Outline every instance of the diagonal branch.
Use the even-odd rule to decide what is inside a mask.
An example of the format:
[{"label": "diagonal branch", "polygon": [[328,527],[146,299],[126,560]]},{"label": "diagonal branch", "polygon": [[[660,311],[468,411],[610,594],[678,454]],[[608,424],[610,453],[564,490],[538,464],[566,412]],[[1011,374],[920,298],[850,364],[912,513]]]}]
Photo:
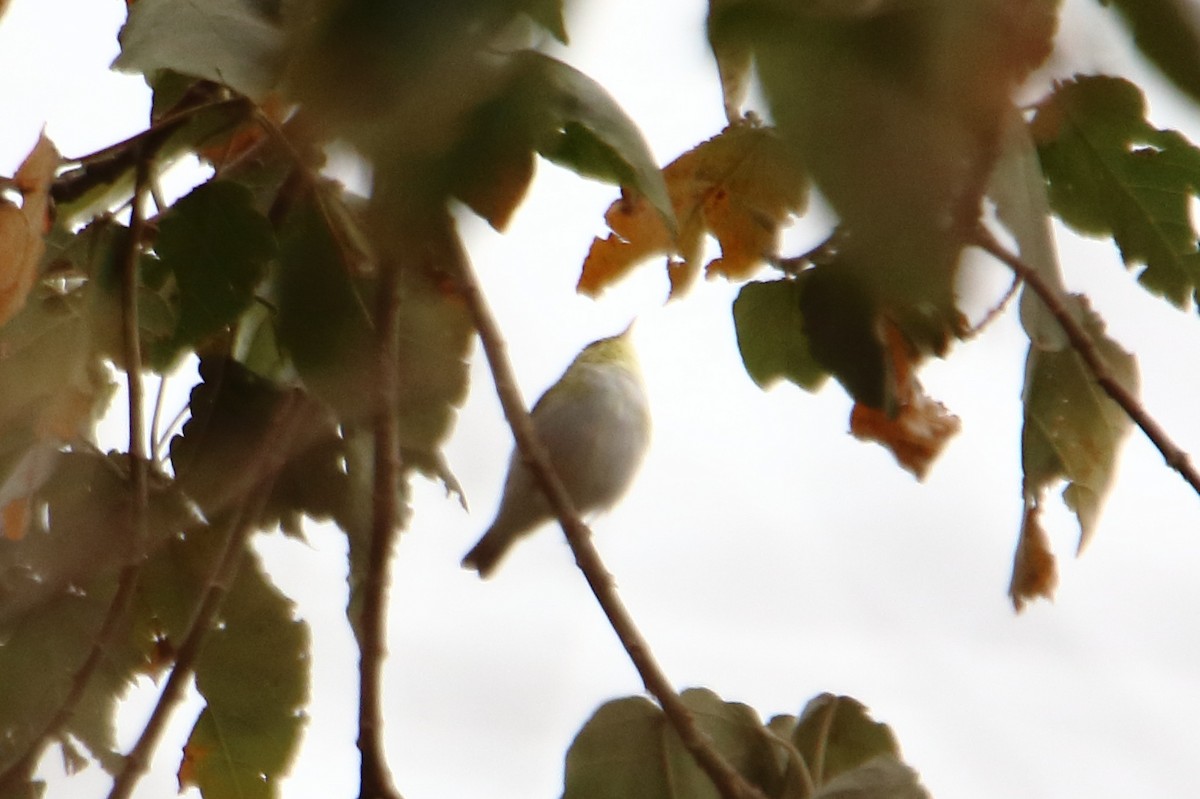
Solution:
[{"label": "diagonal branch", "polygon": [[123,769],[116,775],[108,799],[128,799],[137,782],[147,769],[151,755],[165,727],[171,713],[183,698],[201,648],[241,563],[250,535],[255,531],[275,479],[283,468],[290,450],[286,443],[296,436],[302,401],[299,391],[292,391],[276,412],[267,435],[251,470],[251,489],[244,493],[239,507],[231,516],[229,532],[216,565],[208,578],[205,590],[176,654],[175,663],[159,698],[138,740],[127,755]]},{"label": "diagonal branch", "polygon": [[130,519],[131,541],[134,550],[120,573],[117,587],[86,658],[73,675],[67,693],[54,714],[22,755],[0,775],[0,795],[5,796],[16,790],[17,783],[29,780],[44,745],[70,722],[96,671],[114,644],[135,592],[147,538],[146,520],[148,504],[148,458],[144,412],[144,389],[142,377],[137,296],[139,281],[138,268],[141,244],[146,228],[144,202],[149,180],[151,155],[138,141],[135,145],[135,184],[132,198],[130,223],[119,257],[120,266],[123,353],[127,380],[129,440]]},{"label": "diagonal branch", "polygon": [[725,799],[763,799],[762,793],[743,778],[713,746],[710,738],[699,729],[693,716],[667,678],[615,589],[615,585],[591,540],[591,532],[581,519],[551,462],[547,450],[537,434],[516,383],[499,328],[488,307],[464,253],[460,251],[459,278],[465,299],[478,331],[507,420],[513,432],[518,448],[538,480],[561,526],[584,577],[639,674],[647,691],[656,699],[684,745]]},{"label": "diagonal branch", "polygon": [[972,238],[974,244],[1005,264],[1036,293],[1062,328],[1073,348],[1082,358],[1098,384],[1125,412],[1145,434],[1159,451],[1168,465],[1180,474],[1193,489],[1200,495],[1200,474],[1193,465],[1188,454],[1173,441],[1162,427],[1149,413],[1134,394],[1113,377],[1099,352],[1093,339],[1069,311],[1056,289],[1046,282],[1036,270],[1017,255],[1005,248],[986,228],[978,226]]}]

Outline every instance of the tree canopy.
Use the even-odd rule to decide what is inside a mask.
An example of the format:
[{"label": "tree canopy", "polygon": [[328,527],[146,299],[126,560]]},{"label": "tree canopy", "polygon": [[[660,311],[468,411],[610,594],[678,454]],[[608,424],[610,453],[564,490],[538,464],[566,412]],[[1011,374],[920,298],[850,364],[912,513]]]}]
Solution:
[{"label": "tree canopy", "polygon": [[[1071,24],[1056,0],[710,0],[705,31],[718,71],[726,127],[696,133],[694,146],[661,166],[633,119],[599,83],[570,64],[569,11],[562,0],[468,0],[420,5],[353,0],[135,0],[112,68],[143,76],[154,98],[144,130],[95,152],[64,157],[45,135],[6,184],[0,218],[0,634],[0,678],[15,689],[0,695],[0,797],[38,794],[37,763],[54,746],[74,768],[93,761],[113,775],[112,797],[133,791],[172,711],[192,680],[204,706],[180,755],[179,783],[208,797],[276,795],[302,735],[310,685],[310,631],[249,545],[260,530],[301,537],[310,521],[333,522],[347,537],[348,621],[359,649],[360,797],[397,797],[402,792],[381,743],[389,575],[396,536],[420,513],[413,482],[431,480],[462,496],[445,447],[470,386],[477,339],[522,454],[538,473],[584,577],[648,691],[601,705],[566,749],[563,798],[692,796],[867,799],[928,796],[891,730],[855,698],[825,692],[770,717],[704,687],[678,692],[634,623],[534,433],[461,229],[472,214],[502,232],[522,204],[540,158],[614,189],[601,233],[577,266],[579,292],[598,299],[636,270],[664,270],[671,302],[687,303],[700,276],[740,285],[730,311],[746,376],[763,388],[786,381],[810,393],[838,384],[851,399],[850,433],[887,448],[901,468],[924,479],[963,422],[919,380],[928,363],[952,359],[999,314],[1016,313],[1026,337],[1021,448],[1023,516],[1015,540],[1009,595],[1016,610],[1054,594],[1058,569],[1042,519],[1055,487],[1078,522],[1080,550],[1092,539],[1126,439],[1136,427],[1197,493],[1200,473],[1140,396],[1137,362],[1083,295],[1067,291],[1050,224],[1109,240],[1166,314],[1196,309],[1200,256],[1192,208],[1200,192],[1200,150],[1182,132],[1155,126],[1142,90],[1125,75],[1080,74],[1048,82],[1042,73]],[[1200,103],[1200,24],[1184,0],[1113,1],[1107,12],[1182,95]],[[980,254],[1012,271],[1012,287],[977,319],[965,313],[966,263]],[[149,674],[163,693],[132,748],[119,747],[113,722],[129,683]],[[164,426],[145,378],[172,374],[184,363],[198,364],[184,419]],[[825,238],[801,253],[784,250],[782,230],[820,205],[831,221]],[[177,201],[163,198],[162,173],[191,157],[208,169]],[[351,192],[327,167],[332,153],[349,151],[371,174],[366,193]],[[128,445],[107,452],[95,444],[96,421],[117,411],[127,419]]]}]

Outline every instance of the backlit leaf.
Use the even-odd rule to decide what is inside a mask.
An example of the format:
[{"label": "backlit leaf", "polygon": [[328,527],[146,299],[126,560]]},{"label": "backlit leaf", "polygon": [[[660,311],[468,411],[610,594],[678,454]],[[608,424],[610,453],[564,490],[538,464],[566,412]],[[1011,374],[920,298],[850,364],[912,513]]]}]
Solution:
[{"label": "backlit leaf", "polygon": [[[720,794],[683,746],[660,709],[644,698],[632,697],[609,702],[599,708],[579,732],[567,754],[563,799],[718,799]],[[700,729],[710,737],[712,745],[744,776],[770,795],[776,795],[783,783],[777,753],[782,756],[782,748],[767,735],[753,710],[744,705],[724,702],[711,692],[699,688],[683,692],[683,700],[692,712]]]},{"label": "backlit leaf", "polygon": [[[113,595],[117,574],[132,558],[133,548],[127,477],[124,458],[64,452],[56,458],[53,472],[35,491],[29,533],[19,541],[0,541],[0,683],[23,689],[0,692],[0,727],[0,771],[23,753],[64,700],[76,673],[89,653]],[[106,769],[119,767],[114,726],[115,706],[144,660],[151,641],[130,635],[126,626],[120,627],[63,732],[85,745]],[[147,527],[151,549],[185,517],[178,496],[152,477]]]},{"label": "backlit leaf", "polygon": [[21,310],[34,283],[45,245],[43,238],[48,226],[49,188],[61,160],[53,143],[43,134],[14,176],[14,182],[24,198],[20,208],[7,199],[0,198],[0,325],[5,324]]},{"label": "backlit leaf", "polygon": [[1085,77],[1061,84],[1039,107],[1031,126],[1049,186],[1049,198],[1054,211],[1068,224],[1084,234],[1113,237],[1127,265],[1144,264],[1138,280],[1148,289],[1182,307],[1189,305],[1200,280],[1200,253],[1197,248],[1197,233],[1190,217],[1190,205],[1200,190],[1200,150],[1176,131],[1155,129],[1146,119],[1145,101],[1137,87],[1125,80],[1107,77]]},{"label": "backlit leaf", "polygon": [[196,664],[196,687],[206,704],[189,737],[179,775],[180,787],[198,786],[205,797],[277,797],[279,781],[297,750],[305,720],[302,710],[307,702],[309,689],[309,633],[307,623],[294,618],[294,605],[270,583],[254,554],[246,553],[236,578],[220,609],[215,629],[210,631]]},{"label": "backlit leaf", "polygon": [[163,267],[174,276],[178,289],[179,315],[173,339],[173,346],[190,348],[232,324],[253,302],[255,286],[262,280],[267,259],[274,253],[274,241],[269,222],[253,208],[252,194],[239,184],[223,181],[210,181],[202,184],[172,206],[160,222],[155,248]]},{"label": "backlit leaf", "polygon": [[843,773],[825,785],[815,794],[814,799],[930,799],[930,795],[919,782],[918,776],[914,770],[894,757],[882,754],[848,772]]},{"label": "backlit leaf", "polygon": [[337,241],[330,232],[325,218],[307,197],[290,215],[280,233],[278,285],[278,342],[310,390],[336,410],[342,419],[361,419],[371,412],[374,400],[375,346],[371,325],[372,298],[364,293],[365,283],[350,276]]},{"label": "backlit leaf", "polygon": [[533,175],[534,152],[581,175],[620,185],[645,197],[669,227],[675,223],[663,177],[638,127],[600,85],[569,65],[530,49],[512,55],[505,71],[506,81],[493,98],[479,104],[472,113],[462,141],[448,157],[452,191],[498,229],[502,229],[521,200]]},{"label": "backlit leaf", "polygon": [[982,191],[996,152],[1003,119],[1012,103],[1011,92],[1051,51],[1058,0],[944,2],[786,3],[775,0],[741,0],[710,5],[709,37],[730,46],[740,44],[750,48],[773,120],[793,159],[801,162],[848,232],[840,256],[855,263],[861,290],[885,308],[919,349],[941,352],[956,329],[955,286],[963,233],[977,221]]},{"label": "backlit leaf", "polygon": [[[199,367],[200,382],[193,388],[189,401],[190,418],[170,444],[170,458],[179,486],[211,521],[258,487],[255,483],[264,476],[256,471],[260,453],[267,447],[274,449],[283,464],[281,476],[298,467],[291,459],[304,456],[311,447],[336,436],[335,422],[327,410],[318,403],[259,376],[232,359],[202,358]],[[273,494],[266,506],[267,517],[257,521],[265,527],[290,511],[304,511],[304,507],[293,508]],[[300,415],[292,434],[284,440],[274,440],[281,412],[292,403],[290,413]]]},{"label": "backlit leaf", "polygon": [[656,254],[677,256],[680,261],[669,269],[673,295],[680,295],[688,289],[702,268],[701,258],[706,233],[717,238],[722,254],[703,267],[709,276],[721,275],[733,279],[744,279],[762,264],[765,257],[777,255],[780,229],[792,216],[805,210],[808,183],[774,130],[745,122],[730,127],[676,159],[662,170],[679,230],[675,236],[643,196],[626,193],[610,207],[604,216],[612,232],[607,238],[594,240],[583,266],[578,290],[593,296],[629,272],[635,265]]},{"label": "backlit leaf", "polygon": [[792,741],[807,763],[817,785],[821,786],[843,774],[849,773],[880,755],[899,757],[899,746],[890,727],[871,718],[865,706],[853,698],[824,693],[809,701],[791,733]]},{"label": "backlit leaf", "polygon": [[452,431],[458,407],[465,401],[469,384],[469,355],[475,339],[475,328],[454,281],[448,276],[437,273],[440,258],[436,252],[429,252],[430,261],[400,270],[398,315],[399,433],[404,465],[455,485],[440,455],[441,444]]},{"label": "backlit leaf", "polygon": [[804,318],[800,308],[800,298],[803,288],[801,280],[782,280],[770,282],[750,282],[742,287],[733,305],[733,313],[738,344],[745,367],[752,379],[762,388],[767,388],[782,378],[810,391],[818,390],[830,375],[812,356],[804,327]]},{"label": "backlit leaf", "polygon": [[1113,7],[1132,35],[1140,51],[1181,89],[1195,100],[1200,101],[1200,32],[1194,7],[1188,0],[1101,0],[1101,4]]},{"label": "backlit leaf", "polygon": [[742,118],[741,108],[749,91],[751,80],[752,58],[752,48],[744,41],[724,36],[721,28],[713,25],[713,19],[719,18],[724,8],[744,0],[709,0],[708,24],[707,29],[709,43],[718,67],[726,116],[731,125]]},{"label": "backlit leaf", "polygon": [[[1025,573],[1044,573],[1044,534],[1036,527],[1044,492],[1059,480],[1067,481],[1063,499],[1078,518],[1081,530],[1079,549],[1085,547],[1094,532],[1104,499],[1114,479],[1118,451],[1132,425],[1124,411],[1103,392],[1075,350],[1045,351],[1031,346],[1026,365],[1022,443],[1025,513],[1013,586],[1019,587],[1030,582]],[[1129,390],[1137,393],[1138,375],[1135,358],[1105,334],[1102,321],[1080,298],[1071,298],[1109,371]],[[1013,600],[1018,604],[1025,593],[1016,591]],[[1052,580],[1033,580],[1034,585],[1052,584]],[[1038,589],[1033,594],[1047,593]]]},{"label": "backlit leaf", "polygon": [[165,69],[208,79],[228,86],[254,99],[262,99],[278,82],[284,61],[284,33],[277,23],[263,13],[262,5],[251,0],[206,0],[202,4],[190,0],[141,0],[130,6],[129,17],[119,36],[123,51],[113,63],[114,69],[149,74]]},{"label": "backlit leaf", "polygon": [[[1014,237],[1021,258],[1034,269],[1047,284],[1062,294],[1065,290],[1054,241],[1046,183],[1028,125],[1014,108],[1008,116],[1001,139],[1001,150],[988,187],[988,196],[995,204],[997,217]],[[1027,285],[1021,290],[1020,317],[1022,325],[1030,339],[1041,349],[1061,349],[1068,341],[1056,319]]]}]

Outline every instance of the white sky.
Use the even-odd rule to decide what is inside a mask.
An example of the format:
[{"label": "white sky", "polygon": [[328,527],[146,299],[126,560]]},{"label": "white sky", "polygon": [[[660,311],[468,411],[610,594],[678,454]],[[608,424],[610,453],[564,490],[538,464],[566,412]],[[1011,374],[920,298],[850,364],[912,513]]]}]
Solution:
[{"label": "white sky", "polygon": [[[1126,448],[1120,476],[1094,541],[1082,560],[1070,560],[1077,534],[1073,518],[1060,511],[1047,519],[1064,559],[1058,599],[1014,616],[1004,593],[1021,512],[1019,442],[1024,343],[1013,314],[923,373],[928,390],[963,418],[963,428],[924,484],[918,484],[881,449],[846,435],[849,401],[835,384],[814,397],[786,385],[763,394],[746,378],[737,354],[729,308],[735,288],[703,283],[684,301],[662,307],[666,280],[654,265],[596,302],[572,294],[579,264],[615,191],[542,164],[532,193],[505,237],[467,222],[473,258],[502,324],[528,400],[537,397],[585,342],[621,329],[633,314],[655,415],[655,441],[643,473],[625,503],[597,524],[600,547],[638,622],[677,686],[703,685],[768,715],[798,712],[812,695],[827,690],[855,695],[895,729],[907,757],[936,798],[1199,796],[1194,730],[1200,703],[1196,667],[1200,629],[1200,502],[1136,431]],[[561,536],[550,528],[518,547],[493,581],[482,583],[456,565],[493,513],[511,443],[485,368],[475,364],[473,390],[447,454],[473,506],[469,517],[434,486],[418,486],[412,527],[400,541],[393,594],[385,717],[396,782],[406,797],[556,797],[561,790],[562,759],[571,738],[595,707],[608,698],[639,692],[640,683],[576,572]],[[15,0],[0,26],[0,172],[11,173],[43,125],[68,156],[92,151],[139,129],[148,103],[141,79],[108,74],[123,1]],[[609,0],[582,5],[571,21],[569,60],[604,84],[639,124],[663,163],[720,129],[723,119],[716,75],[703,40],[704,3]],[[353,796],[357,786],[355,657],[346,625],[343,544],[337,532],[313,526],[309,547],[271,538],[262,547],[314,632],[314,698],[307,740],[285,797]],[[1136,288],[1108,245],[1059,233],[1067,284],[1088,293],[1119,341],[1141,358],[1145,403],[1185,448],[1200,453],[1200,324]],[[1086,27],[1070,53],[1074,70],[1124,63],[1128,46],[1109,29]],[[194,719],[184,712],[137,796],[154,797],[172,793],[179,745]],[[95,768],[67,781],[48,757],[49,797],[102,796],[108,780]],[[1152,98],[1152,118],[1200,137],[1200,118],[1161,88]],[[121,728],[132,742],[150,689],[146,684]],[[1067,2],[1067,20],[1104,18],[1094,2]],[[796,250],[824,233],[800,224],[792,235]],[[980,260],[991,286],[1004,285],[1004,273]]]}]

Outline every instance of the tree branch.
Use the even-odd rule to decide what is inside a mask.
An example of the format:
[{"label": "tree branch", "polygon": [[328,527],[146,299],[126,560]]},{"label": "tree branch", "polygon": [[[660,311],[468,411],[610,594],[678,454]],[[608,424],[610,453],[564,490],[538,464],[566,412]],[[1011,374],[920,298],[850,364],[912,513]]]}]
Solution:
[{"label": "tree branch", "polygon": [[399,471],[398,390],[398,365],[397,342],[398,326],[397,263],[380,263],[375,325],[377,349],[377,393],[374,424],[374,463],[371,540],[360,621],[360,690],[358,747],[361,755],[359,799],[398,799],[399,795],[392,782],[382,741],[382,667],[386,654],[386,610],[390,567],[397,529],[397,483]]},{"label": "tree branch", "polygon": [[231,515],[229,532],[217,563],[207,580],[206,587],[176,654],[175,663],[151,715],[136,743],[127,755],[124,767],[114,780],[108,799],[128,799],[137,782],[148,767],[150,757],[171,713],[183,698],[204,640],[237,573],[250,536],[257,528],[256,524],[269,497],[272,485],[285,464],[290,449],[284,443],[294,438],[302,400],[298,391],[291,391],[277,412],[251,472],[259,477],[250,481],[252,489],[245,494],[237,511]]},{"label": "tree branch", "polygon": [[1093,339],[1077,320],[1073,317],[1057,291],[1041,277],[1039,273],[1017,255],[1007,249],[982,225],[974,232],[973,243],[1004,263],[1037,294],[1062,328],[1073,348],[1081,357],[1098,384],[1126,413],[1158,449],[1167,464],[1181,475],[1196,493],[1200,495],[1200,474],[1192,464],[1189,455],[1171,440],[1166,432],[1141,404],[1137,397],[1113,377],[1099,352]]},{"label": "tree branch", "polygon": [[86,658],[72,676],[69,688],[57,710],[21,756],[0,775],[0,795],[8,795],[15,791],[18,782],[29,781],[45,743],[69,723],[95,672],[111,648],[126,616],[135,592],[147,538],[146,519],[148,504],[148,467],[137,297],[139,282],[138,268],[141,242],[145,232],[144,198],[149,180],[150,156],[139,141],[135,146],[135,180],[130,223],[120,254],[121,274],[122,339],[127,381],[129,441],[128,448],[131,497],[129,526],[134,551],[121,571],[117,587]]},{"label": "tree branch", "polygon": [[614,583],[592,542],[590,530],[579,517],[571,499],[554,469],[545,446],[536,433],[507,358],[503,339],[464,254],[458,267],[458,275],[465,299],[478,331],[506,417],[522,456],[539,482],[562,528],[580,570],[638,672],[646,689],[657,701],[685,747],[725,799],[763,799],[762,793],[747,781],[717,752],[708,736],[699,729],[692,714],[671,685],[616,591]]}]

